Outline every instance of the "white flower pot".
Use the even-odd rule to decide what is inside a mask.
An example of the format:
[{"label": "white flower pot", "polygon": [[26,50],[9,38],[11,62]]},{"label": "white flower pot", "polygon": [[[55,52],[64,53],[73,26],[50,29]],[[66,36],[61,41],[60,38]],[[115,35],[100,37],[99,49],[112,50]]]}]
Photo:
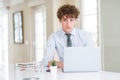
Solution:
[{"label": "white flower pot", "polygon": [[52,74],[54,75],[57,74],[57,66],[50,66],[51,75]]}]

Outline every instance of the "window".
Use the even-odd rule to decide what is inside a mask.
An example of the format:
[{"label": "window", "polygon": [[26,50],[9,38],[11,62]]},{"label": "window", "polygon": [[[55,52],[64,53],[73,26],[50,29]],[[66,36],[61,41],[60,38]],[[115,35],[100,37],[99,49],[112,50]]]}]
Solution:
[{"label": "window", "polygon": [[2,80],[8,80],[6,79],[9,78],[4,76],[8,76],[8,14],[6,9],[4,10],[0,10],[0,79],[2,76]]},{"label": "window", "polygon": [[45,8],[44,4],[41,5],[34,8],[34,15],[35,29],[35,57],[36,61],[42,61],[44,50],[46,43],[46,17],[45,12],[46,14],[45,9]]},{"label": "window", "polygon": [[81,7],[80,5],[81,9],[81,12],[80,10],[81,14],[81,25],[84,30],[90,32],[92,36],[94,41],[96,44],[96,45],[100,44],[98,42],[98,13],[97,0],[81,0]]}]

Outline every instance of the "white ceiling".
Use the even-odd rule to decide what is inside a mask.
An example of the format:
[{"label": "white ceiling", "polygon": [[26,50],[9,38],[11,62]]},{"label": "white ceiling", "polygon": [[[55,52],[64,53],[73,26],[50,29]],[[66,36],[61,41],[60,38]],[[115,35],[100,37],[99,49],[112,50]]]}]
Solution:
[{"label": "white ceiling", "polygon": [[0,0],[0,3],[6,6],[7,5],[11,3],[11,0]]},{"label": "white ceiling", "polygon": [[18,3],[25,1],[23,0],[0,0],[0,7],[7,6],[14,5]]}]

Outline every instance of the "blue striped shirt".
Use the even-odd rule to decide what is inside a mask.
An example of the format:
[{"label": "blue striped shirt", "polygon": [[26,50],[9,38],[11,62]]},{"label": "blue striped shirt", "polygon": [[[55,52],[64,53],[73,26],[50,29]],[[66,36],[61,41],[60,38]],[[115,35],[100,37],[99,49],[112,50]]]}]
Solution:
[{"label": "blue striped shirt", "polygon": [[[43,62],[46,67],[48,63],[48,61],[49,61],[53,59],[55,55],[54,52],[55,54],[55,50],[57,52],[59,59],[59,60],[63,62],[64,47],[68,46],[67,45],[67,36],[65,35],[66,33],[62,30],[55,32],[51,34],[51,35],[48,39],[48,40],[46,48],[44,55]],[[74,28],[71,33],[71,38],[70,36],[72,43],[72,47],[82,47],[91,46],[95,46],[95,45],[90,34],[88,32],[78,29]]]}]

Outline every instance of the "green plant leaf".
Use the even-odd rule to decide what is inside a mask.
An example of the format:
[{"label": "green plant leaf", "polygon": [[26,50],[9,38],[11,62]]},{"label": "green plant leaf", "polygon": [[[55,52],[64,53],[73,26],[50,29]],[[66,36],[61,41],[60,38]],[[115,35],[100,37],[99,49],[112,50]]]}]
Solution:
[{"label": "green plant leaf", "polygon": [[54,59],[51,63],[52,66],[56,66],[56,61]]}]

